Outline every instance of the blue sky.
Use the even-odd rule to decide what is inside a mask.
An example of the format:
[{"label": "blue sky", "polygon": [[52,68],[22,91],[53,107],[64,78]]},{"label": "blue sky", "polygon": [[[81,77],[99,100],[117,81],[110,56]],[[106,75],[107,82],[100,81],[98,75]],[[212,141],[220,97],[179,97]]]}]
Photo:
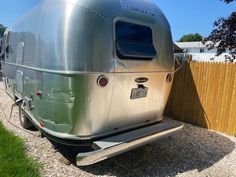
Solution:
[{"label": "blue sky", "polygon": [[[179,39],[183,34],[193,33],[197,32],[206,37],[209,34],[213,27],[212,25],[214,21],[220,17],[225,17],[229,16],[231,12],[236,10],[236,2],[232,3],[228,6],[219,0],[155,0],[158,5],[162,10],[167,17],[171,25],[173,37],[175,41]],[[32,7],[41,0],[1,0],[0,7],[0,23],[6,26],[11,26],[15,21],[19,17],[32,8]]]}]

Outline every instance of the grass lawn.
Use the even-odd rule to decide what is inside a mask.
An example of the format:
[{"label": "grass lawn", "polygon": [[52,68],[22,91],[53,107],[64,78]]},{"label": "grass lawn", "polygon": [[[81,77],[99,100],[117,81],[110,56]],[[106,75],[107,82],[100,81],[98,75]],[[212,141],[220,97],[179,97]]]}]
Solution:
[{"label": "grass lawn", "polygon": [[24,144],[23,141],[12,133],[8,132],[3,126],[1,122],[0,123],[0,177],[40,177],[39,168],[40,165],[35,161],[27,156],[25,149],[26,149]]}]

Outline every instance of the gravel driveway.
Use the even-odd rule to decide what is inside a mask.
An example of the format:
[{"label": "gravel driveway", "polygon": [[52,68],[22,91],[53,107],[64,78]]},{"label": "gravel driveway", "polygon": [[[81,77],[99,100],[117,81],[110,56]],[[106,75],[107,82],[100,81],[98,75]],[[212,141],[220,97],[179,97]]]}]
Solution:
[{"label": "gravel driveway", "polygon": [[[46,177],[72,177],[83,176],[87,177],[94,176],[135,176],[161,176],[165,177],[169,176],[190,177],[194,177],[198,176],[203,177],[209,176],[216,177],[236,176],[236,150],[235,148],[236,138],[219,133],[196,127],[186,124],[182,132],[170,137],[126,153],[92,166],[79,168],[72,164],[66,164],[62,159],[62,155],[58,151],[68,152],[70,149],[56,145],[59,148],[55,148],[46,138],[41,138],[39,132],[35,131],[28,133],[19,129],[18,112],[17,108],[14,109],[12,119],[10,120],[11,124],[7,121],[10,112],[10,108],[13,102],[5,93],[3,83],[0,81],[0,119],[7,128],[24,139],[29,155],[38,160],[42,165],[41,174]],[[67,158],[68,153],[65,153]]]}]

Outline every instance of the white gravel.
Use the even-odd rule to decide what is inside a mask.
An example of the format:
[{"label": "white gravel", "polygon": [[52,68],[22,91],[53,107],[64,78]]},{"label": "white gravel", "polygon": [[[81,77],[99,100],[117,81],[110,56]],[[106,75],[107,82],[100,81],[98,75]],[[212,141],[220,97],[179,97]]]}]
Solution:
[{"label": "white gravel", "polygon": [[[3,122],[4,126],[22,138],[26,142],[28,154],[42,164],[41,175],[47,177],[77,177],[82,176],[86,177],[95,176],[135,176],[161,176],[166,177],[170,176],[187,177],[204,177],[208,176],[217,177],[236,177],[236,150],[235,148],[236,138],[219,133],[196,127],[186,124],[182,132],[170,137],[112,158],[95,165],[88,167],[79,168],[71,164],[67,165],[61,162],[62,156],[46,138],[41,138],[38,131],[28,133],[14,126],[7,121],[10,112],[10,108],[13,102],[5,93],[3,83],[0,81],[0,121]],[[18,119],[18,111],[15,107],[11,121],[15,125],[20,127]],[[67,149],[66,152],[71,151]]]}]

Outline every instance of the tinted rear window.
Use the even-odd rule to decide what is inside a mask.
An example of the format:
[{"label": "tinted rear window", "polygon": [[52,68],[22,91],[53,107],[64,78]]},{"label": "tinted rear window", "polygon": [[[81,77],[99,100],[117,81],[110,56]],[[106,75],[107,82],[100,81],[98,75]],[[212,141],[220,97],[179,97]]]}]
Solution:
[{"label": "tinted rear window", "polygon": [[157,53],[153,45],[153,37],[151,28],[143,25],[138,25],[133,23],[118,21],[116,24],[116,42],[117,54],[120,59],[152,59],[156,57]]}]

